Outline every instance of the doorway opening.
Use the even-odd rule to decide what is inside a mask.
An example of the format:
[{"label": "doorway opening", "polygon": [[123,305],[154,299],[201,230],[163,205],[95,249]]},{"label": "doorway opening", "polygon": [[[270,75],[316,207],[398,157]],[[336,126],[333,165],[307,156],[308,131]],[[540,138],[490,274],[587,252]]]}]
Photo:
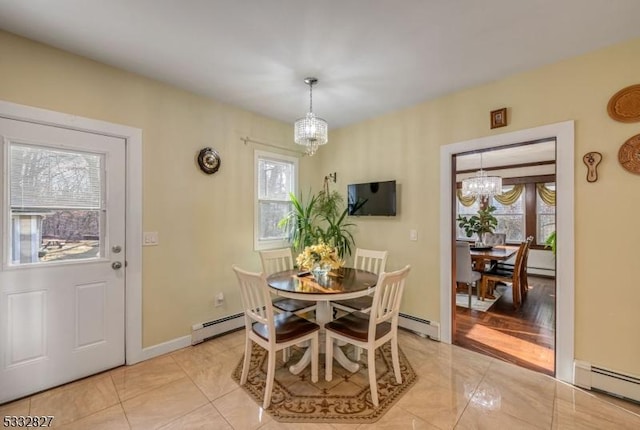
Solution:
[{"label": "doorway opening", "polygon": [[560,380],[572,384],[574,383],[574,359],[575,271],[574,216],[575,141],[573,121],[565,121],[557,123],[443,145],[440,150],[440,277],[440,338],[442,342],[453,343],[455,303],[452,299],[455,290],[454,263],[455,250],[452,246],[455,242],[452,198],[455,170],[453,163],[453,155],[465,152],[509,145],[519,142],[529,142],[556,137],[556,186],[558,194],[563,197],[556,202],[556,229],[562,233],[557,236],[556,263],[556,282],[563,287],[556,290],[556,308],[555,377]]},{"label": "doorway opening", "polygon": [[[455,174],[452,185],[452,218],[454,237],[452,247],[471,255],[472,273],[478,279],[469,289],[467,271],[455,257],[452,271],[456,280],[456,290],[451,299],[455,310],[452,314],[453,344],[536,371],[553,376],[555,372],[556,284],[554,255],[549,245],[556,236],[556,138],[538,140],[453,154],[452,163]],[[503,188],[495,195],[476,196],[464,194],[461,186],[462,180],[476,176],[480,167],[489,175],[501,178]],[[493,287],[487,292],[480,286]]]}]

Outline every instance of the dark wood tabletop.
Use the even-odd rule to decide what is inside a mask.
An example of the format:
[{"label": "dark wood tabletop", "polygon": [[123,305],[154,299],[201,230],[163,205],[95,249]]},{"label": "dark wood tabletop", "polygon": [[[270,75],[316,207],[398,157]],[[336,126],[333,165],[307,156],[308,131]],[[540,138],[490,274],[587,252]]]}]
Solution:
[{"label": "dark wood tabletop", "polygon": [[298,295],[298,298],[308,298],[300,296],[306,296],[310,299],[336,300],[338,296],[354,296],[367,294],[369,290],[375,287],[378,277],[376,274],[359,269],[349,268],[341,268],[329,272],[326,277],[315,279],[313,275],[303,276],[298,276],[298,270],[291,270],[275,273],[267,277],[268,284],[276,294],[285,296]]},{"label": "dark wood tabletop", "polygon": [[472,258],[478,260],[487,260],[502,261],[506,260],[510,258],[516,254],[519,248],[518,246],[501,245],[497,245],[492,247],[491,249],[483,250],[477,250],[471,249],[470,253]]}]

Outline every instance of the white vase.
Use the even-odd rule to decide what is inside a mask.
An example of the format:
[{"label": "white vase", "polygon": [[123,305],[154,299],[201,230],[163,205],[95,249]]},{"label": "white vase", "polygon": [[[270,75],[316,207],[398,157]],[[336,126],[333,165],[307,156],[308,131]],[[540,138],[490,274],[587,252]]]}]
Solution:
[{"label": "white vase", "polygon": [[330,270],[330,266],[324,264],[316,263],[312,269],[311,271],[315,278],[321,278],[326,277],[326,276]]}]

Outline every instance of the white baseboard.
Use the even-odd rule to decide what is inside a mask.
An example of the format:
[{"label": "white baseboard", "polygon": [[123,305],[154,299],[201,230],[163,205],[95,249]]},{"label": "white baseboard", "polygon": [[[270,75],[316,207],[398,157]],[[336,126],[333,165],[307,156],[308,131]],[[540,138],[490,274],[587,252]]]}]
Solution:
[{"label": "white baseboard", "polygon": [[161,355],[181,349],[191,345],[191,337],[192,336],[188,335],[155,345],[142,349],[141,361],[147,360]]},{"label": "white baseboard", "polygon": [[574,377],[575,385],[589,390],[593,389],[611,394],[615,396],[640,402],[640,377],[624,374],[607,369],[591,365],[591,363],[583,361],[574,360]]},{"label": "white baseboard", "polygon": [[[192,334],[175,339],[142,349],[140,361],[151,359],[201,342],[210,338],[234,331],[240,328],[244,327],[244,314],[240,313],[212,321],[196,324],[192,328]],[[440,326],[437,322],[433,322],[405,314],[400,313],[399,326],[406,329],[438,341],[440,340]]]},{"label": "white baseboard", "polygon": [[406,314],[400,313],[399,318],[398,326],[422,335],[424,335],[434,340],[439,341],[440,339],[440,327],[439,323],[426,320]]}]

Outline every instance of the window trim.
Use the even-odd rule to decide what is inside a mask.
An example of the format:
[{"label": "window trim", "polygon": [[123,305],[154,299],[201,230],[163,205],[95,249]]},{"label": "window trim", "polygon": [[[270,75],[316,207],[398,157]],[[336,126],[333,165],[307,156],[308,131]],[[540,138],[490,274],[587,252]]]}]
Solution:
[{"label": "window trim", "polygon": [[290,246],[286,239],[259,240],[259,192],[258,185],[259,177],[258,173],[259,163],[260,159],[268,159],[276,161],[292,163],[294,171],[293,176],[293,193],[297,195],[298,191],[299,173],[299,162],[298,158],[273,152],[258,150],[254,150],[254,236],[254,250],[257,251],[271,249],[281,248]]}]

